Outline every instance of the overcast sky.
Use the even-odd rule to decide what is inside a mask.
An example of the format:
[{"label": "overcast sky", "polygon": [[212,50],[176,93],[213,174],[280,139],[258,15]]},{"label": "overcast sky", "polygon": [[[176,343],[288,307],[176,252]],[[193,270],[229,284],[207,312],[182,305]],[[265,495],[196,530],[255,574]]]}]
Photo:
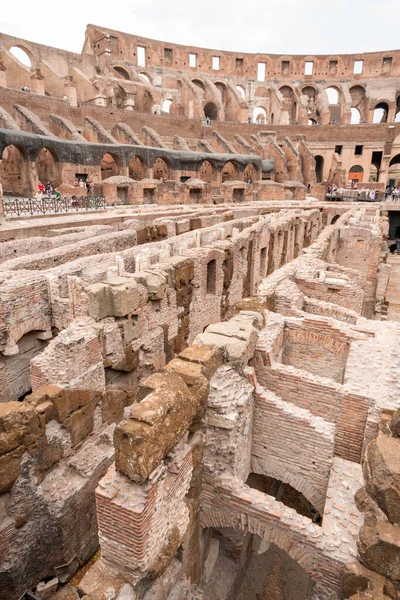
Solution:
[{"label": "overcast sky", "polygon": [[185,0],[71,0],[63,2],[55,0],[28,0],[1,0],[7,7],[0,11],[0,32],[80,53],[83,43],[86,24],[90,23],[146,37],[188,45],[233,51],[296,54],[327,54],[398,49],[400,45],[400,0],[298,0]]}]

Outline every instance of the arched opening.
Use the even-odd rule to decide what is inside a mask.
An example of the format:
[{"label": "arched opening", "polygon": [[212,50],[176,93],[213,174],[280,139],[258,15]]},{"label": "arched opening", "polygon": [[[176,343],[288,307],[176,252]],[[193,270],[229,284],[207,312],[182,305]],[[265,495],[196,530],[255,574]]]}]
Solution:
[{"label": "arched opening", "polygon": [[139,181],[143,179],[144,177],[144,169],[142,161],[139,157],[135,156],[130,159],[128,167],[129,167],[129,177],[132,179]]},{"label": "arched opening", "polygon": [[259,178],[259,171],[257,167],[253,163],[249,163],[246,167],[243,174],[244,180],[247,183],[255,183]]},{"label": "arched opening", "polygon": [[325,92],[328,98],[328,104],[331,105],[337,105],[339,102],[339,92],[336,88],[332,87],[330,87],[325,90]]},{"label": "arched opening", "polygon": [[216,261],[217,260],[213,259],[207,263],[207,294],[215,294],[216,292]]},{"label": "arched opening", "polygon": [[157,158],[154,163],[153,168],[153,177],[154,179],[158,179],[164,181],[168,180],[169,176],[169,169],[167,164],[165,160],[161,158]]},{"label": "arched opening", "polygon": [[400,122],[400,94],[397,98],[396,103],[396,110],[394,122]]},{"label": "arched opening", "polygon": [[211,183],[214,179],[214,170],[212,165],[209,161],[205,161],[201,164],[199,172],[199,176],[201,180]]},{"label": "arched opening", "polygon": [[373,123],[387,123],[389,108],[387,103],[385,102],[381,102],[376,105],[376,106],[374,110],[373,119]]},{"label": "arched opening", "polygon": [[236,164],[231,161],[228,161],[224,166],[222,170],[222,182],[229,181],[233,181],[237,179],[238,171]]},{"label": "arched opening", "polygon": [[172,100],[168,99],[164,99],[161,106],[161,111],[165,113],[170,113],[170,108],[172,104]]},{"label": "arched opening", "polygon": [[339,213],[338,215],[333,216],[332,221],[331,219],[330,225],[332,225],[336,223],[340,217]]},{"label": "arched opening", "polygon": [[225,105],[227,98],[227,88],[225,84],[221,82],[216,82],[215,85],[216,89],[217,88],[221,95],[222,104]]},{"label": "arched opening", "polygon": [[258,490],[273,497],[287,506],[295,510],[301,515],[306,517],[319,525],[322,525],[322,518],[320,513],[302,493],[294,488],[290,485],[272,477],[251,472],[245,484],[250,487]]},{"label": "arched opening", "polygon": [[363,180],[363,176],[364,170],[362,166],[358,165],[353,165],[349,171],[349,175],[348,179],[354,184],[358,182],[362,182]]},{"label": "arched opening", "polygon": [[38,178],[45,186],[49,182],[53,187],[57,187],[61,183],[59,175],[59,171],[58,158],[53,151],[51,151],[46,148],[42,148],[36,160],[36,166]]},{"label": "arched opening", "polygon": [[283,97],[284,101],[283,110],[287,111],[289,118],[289,124],[295,122],[297,118],[297,104],[294,99],[294,92],[292,88],[288,86],[282,86],[279,90]]},{"label": "arched opening", "polygon": [[379,175],[379,171],[378,167],[374,164],[371,164],[370,168],[369,181],[374,183],[378,181]]},{"label": "arched opening", "polygon": [[122,67],[118,66],[114,66],[113,68],[116,73],[121,77],[126,80],[130,80],[130,76],[128,71]]},{"label": "arched opening", "polygon": [[308,120],[308,126],[312,126],[317,125],[317,121],[315,119],[311,118],[309,119]]},{"label": "arched opening", "polygon": [[32,62],[30,57],[28,53],[22,48],[18,46],[12,46],[9,50],[12,55],[22,64],[27,67],[30,68],[32,67]]},{"label": "arched opening", "polygon": [[255,123],[265,125],[267,121],[267,115],[265,109],[261,107],[255,107],[253,111],[253,123]]},{"label": "arched opening", "polygon": [[208,102],[204,107],[204,116],[214,121],[218,119],[218,109],[215,103],[211,102]]},{"label": "arched opening", "polygon": [[324,160],[323,156],[318,155],[316,156],[315,157],[315,167],[317,183],[321,183],[323,180]]},{"label": "arched opening", "polygon": [[398,187],[400,184],[400,154],[399,154],[392,158],[389,164],[388,177],[388,184],[392,187]]},{"label": "arched opening", "polygon": [[359,110],[357,108],[353,107],[351,109],[351,124],[360,124],[361,118],[361,114]]},{"label": "arched opening", "polygon": [[244,100],[246,96],[245,91],[245,89],[241,86],[237,85],[236,88],[237,91],[240,97]]},{"label": "arched opening", "polygon": [[203,82],[202,81],[198,79],[191,80],[193,81],[191,82],[195,85],[204,92],[205,92],[205,87]]},{"label": "arched opening", "polygon": [[306,109],[308,114],[310,115],[315,113],[316,111],[316,100],[317,92],[315,88],[311,86],[307,86],[303,88],[302,93],[308,100],[307,101],[307,105]]},{"label": "arched opening", "polygon": [[151,82],[150,78],[147,74],[143,73],[140,73],[139,76],[145,81],[150,84],[151,84]]},{"label": "arched opening", "polygon": [[354,107],[359,113],[359,123],[364,116],[366,105],[365,107],[366,97],[365,87],[357,85],[350,88],[350,93],[352,102],[351,106],[352,108],[352,120],[354,117],[354,123],[351,121],[352,124],[356,124],[355,118],[356,120],[355,112],[353,112]]},{"label": "arched opening", "polygon": [[114,158],[110,153],[105,153],[100,162],[101,176],[101,181],[108,178],[119,174],[117,164]]},{"label": "arched opening", "polygon": [[0,180],[3,186],[3,192],[6,194],[20,196],[29,196],[32,192],[29,176],[29,163],[24,150],[13,145],[8,145],[3,151],[0,164]]}]

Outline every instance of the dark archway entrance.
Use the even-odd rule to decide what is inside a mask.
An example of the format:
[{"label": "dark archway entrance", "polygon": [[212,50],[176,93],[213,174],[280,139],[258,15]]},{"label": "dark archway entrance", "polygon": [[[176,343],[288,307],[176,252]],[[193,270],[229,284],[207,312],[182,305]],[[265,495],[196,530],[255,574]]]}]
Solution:
[{"label": "dark archway entrance", "polygon": [[107,179],[107,178],[118,175],[118,168],[116,162],[114,158],[111,154],[107,153],[102,157],[100,162],[101,174],[101,180]]},{"label": "dark archway entrance", "polygon": [[204,115],[213,121],[214,121],[218,119],[218,109],[215,103],[211,102],[208,102],[204,107]]},{"label": "dark archway entrance", "polygon": [[59,173],[58,157],[51,151],[46,148],[42,148],[36,160],[36,164],[38,179],[45,185],[49,182],[53,187],[53,188],[61,184]]},{"label": "dark archway entrance", "polygon": [[0,180],[3,186],[3,193],[18,196],[28,196],[32,194],[31,184],[29,178],[29,163],[24,150],[13,145],[9,145],[4,150],[1,158],[0,169]]},{"label": "dark archway entrance", "polygon": [[322,156],[318,155],[316,156],[315,157],[315,167],[317,183],[321,183],[323,180],[324,163],[324,159]]}]

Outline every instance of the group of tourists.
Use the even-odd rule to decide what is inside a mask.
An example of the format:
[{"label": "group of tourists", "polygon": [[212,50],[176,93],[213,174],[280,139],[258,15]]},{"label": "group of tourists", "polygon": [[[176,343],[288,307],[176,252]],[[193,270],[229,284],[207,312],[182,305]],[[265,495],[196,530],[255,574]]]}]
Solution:
[{"label": "group of tourists", "polygon": [[367,189],[363,187],[362,188],[357,190],[357,197],[367,198],[365,199],[373,200],[377,199],[377,190],[375,189]]},{"label": "group of tourists", "polygon": [[76,188],[86,189],[87,193],[87,195],[93,195],[94,189],[94,182],[88,178],[87,177],[86,181],[82,178],[75,178],[73,186]]},{"label": "group of tourists", "polygon": [[34,197],[38,200],[42,200],[42,199],[46,194],[49,199],[53,197],[53,193],[54,194],[55,200],[59,200],[61,197],[61,193],[59,189],[60,188],[53,188],[52,184],[49,181],[46,186],[40,181],[38,183],[38,189]]},{"label": "group of tourists", "polygon": [[211,126],[212,122],[210,118],[207,116],[202,119],[202,124],[204,125]]},{"label": "group of tourists", "polygon": [[399,201],[400,199],[400,186],[395,187],[391,186],[387,186],[385,193],[385,198],[390,199],[393,201]]},{"label": "group of tourists", "polygon": [[29,87],[27,85],[23,85],[22,87],[21,85],[21,91],[27,92],[29,93],[31,91]]}]

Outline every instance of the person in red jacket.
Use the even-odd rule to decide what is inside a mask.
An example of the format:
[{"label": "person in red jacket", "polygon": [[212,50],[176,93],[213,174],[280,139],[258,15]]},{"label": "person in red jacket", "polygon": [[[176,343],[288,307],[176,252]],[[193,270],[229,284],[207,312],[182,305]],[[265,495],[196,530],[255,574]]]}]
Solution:
[{"label": "person in red jacket", "polygon": [[38,183],[38,190],[40,193],[44,193],[45,192],[45,188],[44,184],[40,181]]}]

